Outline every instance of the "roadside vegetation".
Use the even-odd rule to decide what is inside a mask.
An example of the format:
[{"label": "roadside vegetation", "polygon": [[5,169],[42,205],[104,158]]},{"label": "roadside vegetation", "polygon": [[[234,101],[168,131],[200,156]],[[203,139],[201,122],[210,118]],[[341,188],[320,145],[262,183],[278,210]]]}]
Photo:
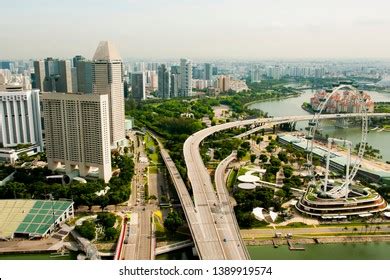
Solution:
[{"label": "roadside vegetation", "polygon": [[[95,205],[100,206],[102,210],[108,205],[116,205],[128,200],[131,190],[130,183],[134,173],[134,163],[132,157],[125,155],[121,155],[117,152],[113,152],[112,157],[112,162],[113,168],[119,169],[119,175],[113,176],[107,185],[103,181],[95,179],[88,180],[85,184],[77,181],[73,181],[68,185],[64,185],[60,183],[51,181],[45,177],[56,174],[46,168],[27,168],[19,167],[15,168],[11,167],[6,167],[7,173],[11,170],[15,170],[14,179],[4,186],[0,186],[0,199],[72,199],[75,203],[75,207],[82,206],[87,206],[90,208]],[[103,190],[108,190],[105,194],[99,196],[97,193]]]}]

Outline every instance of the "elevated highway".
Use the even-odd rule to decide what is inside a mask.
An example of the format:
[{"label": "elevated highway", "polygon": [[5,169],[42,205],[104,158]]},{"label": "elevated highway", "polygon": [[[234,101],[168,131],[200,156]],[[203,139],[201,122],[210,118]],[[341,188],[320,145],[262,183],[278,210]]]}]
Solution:
[{"label": "elevated highway", "polygon": [[[202,141],[209,136],[217,132],[240,126],[251,126],[250,130],[236,137],[244,137],[261,129],[270,125],[300,121],[306,121],[310,120],[314,117],[308,114],[304,116],[295,116],[268,118],[251,119],[227,123],[207,128],[197,132],[189,137],[185,142],[183,148],[184,156],[187,167],[188,176],[193,192],[194,208],[197,225],[197,232],[192,234],[196,245],[199,240],[210,245],[201,249],[198,244],[197,248],[201,259],[248,259],[248,255],[245,248],[241,246],[242,240],[238,229],[233,211],[224,211],[223,202],[217,195],[209,174],[203,162],[200,154],[199,147]],[[319,119],[331,119],[360,117],[359,113],[351,113],[349,114],[337,114],[321,115]],[[370,113],[368,117],[390,117],[390,113]]]}]

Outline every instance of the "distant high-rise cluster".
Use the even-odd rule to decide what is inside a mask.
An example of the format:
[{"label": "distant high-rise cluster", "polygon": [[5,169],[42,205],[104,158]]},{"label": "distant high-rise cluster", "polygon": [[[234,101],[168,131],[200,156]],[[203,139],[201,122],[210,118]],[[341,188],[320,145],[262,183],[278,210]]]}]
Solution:
[{"label": "distant high-rise cluster", "polygon": [[[91,62],[80,56],[76,56],[73,60],[77,75],[77,93],[67,91],[59,92],[55,79],[51,79],[52,87],[45,87],[49,90],[42,95],[46,142],[46,147],[49,169],[55,170],[63,164],[68,174],[77,169],[81,176],[86,176],[97,167],[99,176],[107,183],[111,177],[111,147],[115,147],[125,139],[125,131],[122,60],[117,51],[111,43],[104,41],[99,44]],[[61,76],[62,71],[56,72],[55,67],[52,72],[50,67],[40,61],[34,63],[35,69],[39,71],[41,66],[45,68],[45,76],[43,80],[38,72],[38,81],[42,81],[43,89],[47,83],[47,77],[51,77],[47,73],[56,73]]]}]

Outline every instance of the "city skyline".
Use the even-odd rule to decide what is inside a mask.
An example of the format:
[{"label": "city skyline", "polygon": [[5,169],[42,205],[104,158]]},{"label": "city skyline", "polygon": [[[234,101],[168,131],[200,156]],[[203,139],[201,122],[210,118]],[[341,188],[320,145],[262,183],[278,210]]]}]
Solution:
[{"label": "city skyline", "polygon": [[[329,1],[322,3],[304,0],[294,1],[258,1],[244,0],[239,2],[230,0],[198,1],[156,1],[141,2],[130,0],[121,0],[114,3],[100,0],[68,1],[64,3],[56,3],[45,0],[26,2],[18,0],[3,6],[3,15],[0,21],[3,27],[1,38],[3,45],[0,59],[33,58],[44,58],[49,54],[54,57],[70,57],[79,53],[89,58],[92,57],[91,49],[101,40],[110,40],[116,45],[123,57],[174,58],[187,57],[191,58],[274,59],[363,58],[390,58],[390,38],[377,34],[385,34],[390,27],[390,21],[385,13],[390,9],[390,4],[380,0],[366,1]],[[24,21],[14,21],[15,14],[21,17]],[[104,17],[111,18],[109,22],[100,20]],[[19,48],[27,42],[29,48]],[[155,45],[163,39],[164,44]],[[167,12],[175,16],[166,17]]]}]

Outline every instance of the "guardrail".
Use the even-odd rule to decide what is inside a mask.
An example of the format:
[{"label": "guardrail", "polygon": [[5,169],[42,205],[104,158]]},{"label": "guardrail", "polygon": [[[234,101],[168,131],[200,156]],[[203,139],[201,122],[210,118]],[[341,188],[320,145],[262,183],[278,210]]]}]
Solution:
[{"label": "guardrail", "polygon": [[114,256],[114,260],[120,260],[121,258],[123,246],[124,238],[126,230],[127,218],[128,217],[125,217],[122,219],[121,230],[118,240]]}]

